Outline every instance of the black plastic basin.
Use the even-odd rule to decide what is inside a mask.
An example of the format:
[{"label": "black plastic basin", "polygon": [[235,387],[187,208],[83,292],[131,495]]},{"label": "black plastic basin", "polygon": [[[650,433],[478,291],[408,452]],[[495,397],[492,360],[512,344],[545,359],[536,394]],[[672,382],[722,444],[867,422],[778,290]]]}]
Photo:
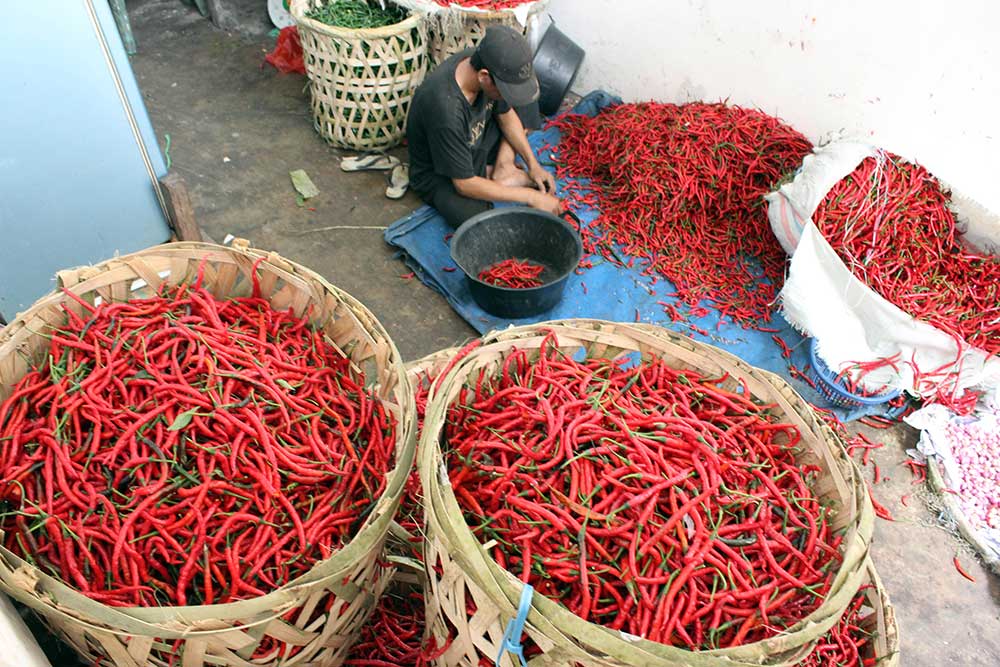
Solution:
[{"label": "black plastic basin", "polygon": [[[502,207],[474,216],[460,226],[451,241],[451,256],[466,275],[472,297],[484,310],[496,316],[515,319],[534,316],[550,310],[560,301],[569,275],[576,269],[582,254],[582,243],[575,229],[564,220],[551,214],[524,207]],[[542,285],[534,288],[516,289],[492,285],[477,279],[481,272],[496,263],[507,259],[529,261],[543,266]]]},{"label": "black plastic basin", "polygon": [[540,88],[539,106],[541,112],[547,116],[555,115],[574,81],[585,56],[585,51],[557,28],[553,22],[549,27],[539,43],[533,59],[533,63]]}]

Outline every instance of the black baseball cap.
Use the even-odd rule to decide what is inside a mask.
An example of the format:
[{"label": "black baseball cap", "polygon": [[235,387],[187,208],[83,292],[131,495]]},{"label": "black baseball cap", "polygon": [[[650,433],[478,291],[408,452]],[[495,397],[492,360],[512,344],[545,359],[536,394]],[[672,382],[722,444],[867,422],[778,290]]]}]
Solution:
[{"label": "black baseball cap", "polygon": [[488,70],[505,101],[513,107],[525,106],[537,100],[539,96],[539,85],[533,69],[531,48],[524,36],[509,26],[489,26],[476,51],[484,68]]}]

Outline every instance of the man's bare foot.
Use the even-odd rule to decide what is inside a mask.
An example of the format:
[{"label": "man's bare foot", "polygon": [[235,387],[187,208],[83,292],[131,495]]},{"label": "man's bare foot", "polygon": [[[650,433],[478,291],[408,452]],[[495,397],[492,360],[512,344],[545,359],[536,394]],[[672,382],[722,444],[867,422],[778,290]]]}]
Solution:
[{"label": "man's bare foot", "polygon": [[495,166],[490,177],[494,181],[508,187],[535,187],[535,184],[527,173],[515,164],[509,165]]}]

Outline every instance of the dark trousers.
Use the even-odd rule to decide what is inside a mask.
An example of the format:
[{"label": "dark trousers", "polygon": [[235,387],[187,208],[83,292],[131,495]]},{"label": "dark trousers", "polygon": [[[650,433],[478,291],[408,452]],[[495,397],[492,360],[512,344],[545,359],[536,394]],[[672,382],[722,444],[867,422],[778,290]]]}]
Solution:
[{"label": "dark trousers", "polygon": [[463,223],[470,218],[493,208],[493,204],[487,201],[469,198],[458,193],[450,182],[439,185],[430,195],[426,201],[440,213],[451,227],[456,229]]},{"label": "dark trousers", "polygon": [[[492,202],[465,197],[456,191],[450,179],[439,177],[433,190],[422,197],[426,203],[437,209],[451,227],[457,228],[469,218],[493,208]],[[482,144],[474,156],[474,167],[479,177],[486,177],[488,167],[495,164],[502,136],[495,123],[488,128]]]}]

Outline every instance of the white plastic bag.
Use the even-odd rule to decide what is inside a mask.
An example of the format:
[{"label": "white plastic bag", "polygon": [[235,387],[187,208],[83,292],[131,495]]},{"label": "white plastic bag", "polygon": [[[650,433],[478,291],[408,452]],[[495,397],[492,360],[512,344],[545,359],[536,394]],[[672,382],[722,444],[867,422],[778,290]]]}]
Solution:
[{"label": "white plastic bag", "polygon": [[[879,149],[863,142],[841,139],[817,148],[806,159],[793,180],[767,196],[769,221],[777,239],[792,257],[790,271],[780,297],[786,319],[794,326],[817,338],[819,355],[831,368],[839,370],[850,364],[899,355],[898,372],[888,367],[872,372],[863,381],[873,388],[886,385],[923,395],[934,394],[941,382],[957,391],[972,388],[995,393],[1000,391],[1000,360],[964,343],[960,345],[952,336],[905,313],[854,276],[812,222],[812,216],[832,187],[855,169],[867,157],[880,155]],[[964,239],[981,250],[995,253],[1000,244],[1000,218],[967,199],[954,197],[958,218],[968,226]],[[919,382],[914,367],[924,374],[937,370],[936,374]]]},{"label": "white plastic bag", "polygon": [[807,223],[811,221],[811,217],[828,192],[842,179],[853,171],[866,158],[876,154],[876,148],[866,143],[843,140],[816,147],[804,160],[793,181],[785,184],[765,197],[769,204],[768,215],[773,232],[788,255],[793,255]]},{"label": "white plastic bag", "polygon": [[[986,433],[996,433],[1000,426],[1000,405],[987,402],[972,416],[964,417],[956,416],[942,405],[929,405],[903,419],[907,424],[921,431],[914,457],[927,461],[929,465],[941,464],[945,483],[952,489],[963,490],[969,485],[963,483],[963,471],[954,454],[956,445],[948,428],[953,424],[974,424]],[[974,534],[970,539],[989,564],[1000,563],[1000,529],[971,520],[968,516],[962,516],[968,527]],[[968,500],[960,492],[952,509],[963,513]],[[979,488],[980,493],[988,493],[987,489]]]},{"label": "white plastic bag", "polygon": [[464,7],[457,4],[446,6],[439,5],[433,0],[394,0],[395,3],[409,9],[423,12],[429,14],[439,14],[445,12],[453,13],[457,10],[464,13],[493,13],[498,11],[512,13],[521,26],[528,27],[530,17],[534,14],[538,14],[548,4],[548,0],[538,0],[521,4],[514,7],[499,10],[474,7]]},{"label": "white plastic bag", "polygon": [[35,639],[6,596],[0,592],[0,667],[52,667],[49,663]]}]

